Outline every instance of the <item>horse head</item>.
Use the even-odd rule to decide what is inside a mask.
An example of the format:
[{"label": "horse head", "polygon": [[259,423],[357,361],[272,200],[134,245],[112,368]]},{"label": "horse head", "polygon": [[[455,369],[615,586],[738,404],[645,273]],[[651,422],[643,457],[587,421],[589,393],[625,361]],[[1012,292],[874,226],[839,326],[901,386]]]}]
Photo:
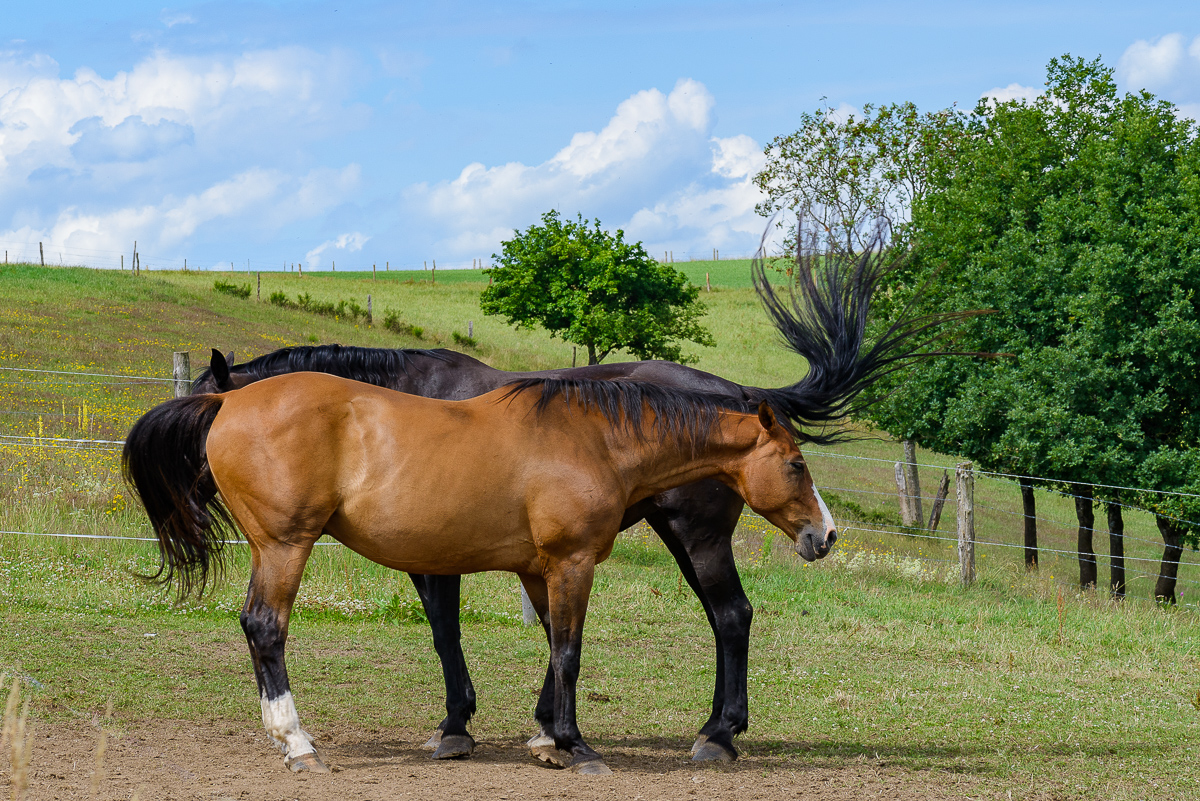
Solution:
[{"label": "horse head", "polygon": [[227,355],[223,355],[216,348],[212,349],[209,369],[199,375],[193,384],[190,394],[219,393],[231,391],[245,385],[247,381],[239,381],[231,370],[231,366],[234,361],[234,352],[230,351]]},{"label": "horse head", "polygon": [[808,562],[827,556],[837,538],[836,527],[832,516],[814,484],[810,470],[791,433],[778,422],[772,409],[764,402],[758,407],[758,422],[761,428],[755,445],[738,480],[737,490],[750,507],[784,532],[795,542],[795,551]]}]

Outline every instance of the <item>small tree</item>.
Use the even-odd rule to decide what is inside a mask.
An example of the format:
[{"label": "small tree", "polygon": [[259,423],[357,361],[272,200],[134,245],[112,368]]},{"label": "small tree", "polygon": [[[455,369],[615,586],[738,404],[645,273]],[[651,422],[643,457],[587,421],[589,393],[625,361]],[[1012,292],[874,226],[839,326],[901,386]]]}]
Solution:
[{"label": "small tree", "polygon": [[492,282],[481,294],[480,307],[485,314],[502,316],[519,328],[543,327],[556,337],[588,349],[588,364],[597,364],[617,349],[627,349],[642,359],[657,358],[685,363],[696,359],[682,353],[679,340],[706,346],[714,345],[711,334],[698,323],[706,308],[698,299],[699,290],[679,271],[650,257],[640,243],[626,243],[621,229],[613,235],[601,229],[598,219],[589,224],[580,215],[576,221],[562,220],[556,210],[542,215],[542,221],[502,243],[502,255],[492,254],[498,266],[487,271]]},{"label": "small tree", "polygon": [[[800,114],[800,127],[793,133],[774,138],[765,150],[766,164],[753,181],[767,197],[756,209],[766,217],[787,209],[802,217],[822,246],[846,253],[862,252],[880,235],[900,234],[913,204],[920,201],[949,168],[967,131],[968,117],[954,109],[921,114],[913,103],[882,106],[865,105],[861,117],[850,115],[842,120],[832,107]],[[796,230],[787,250],[794,250]]]}]

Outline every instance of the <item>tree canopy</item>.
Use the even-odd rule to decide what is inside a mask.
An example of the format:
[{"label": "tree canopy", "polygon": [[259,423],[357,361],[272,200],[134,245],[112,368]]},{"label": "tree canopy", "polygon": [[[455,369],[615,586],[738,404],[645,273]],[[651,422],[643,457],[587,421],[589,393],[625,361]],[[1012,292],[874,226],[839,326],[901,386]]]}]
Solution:
[{"label": "tree canopy", "polygon": [[682,340],[711,347],[712,336],[699,322],[706,308],[698,299],[699,292],[681,272],[650,257],[640,243],[627,243],[621,229],[612,234],[602,229],[598,219],[587,223],[580,214],[575,221],[562,219],[556,210],[543,214],[540,225],[533,225],[502,243],[502,254],[492,256],[497,266],[488,271],[492,283],[482,293],[480,305],[485,314],[502,316],[513,326],[531,328],[538,324],[553,335],[587,349],[589,364],[598,364],[615,350],[626,349],[642,359],[658,358],[685,363],[696,359],[682,352]]},{"label": "tree canopy", "polygon": [[[1200,411],[1200,159],[1194,122],[1178,117],[1173,106],[1142,91],[1118,96],[1109,67],[1067,56],[1050,61],[1045,92],[1032,102],[980,102],[968,121],[960,149],[939,183],[914,202],[911,222],[912,271],[899,277],[891,297],[895,303],[917,302],[925,312],[988,308],[996,311],[965,326],[956,336],[961,349],[1004,354],[991,360],[957,358],[931,361],[880,386],[881,400],[872,413],[877,423],[894,434],[916,438],[929,448],[964,454],[989,469],[1048,477],[1067,482],[1193,492],[1200,486],[1197,415]],[[1200,521],[1197,499],[1153,493],[1142,500],[1154,510],[1184,520]],[[1195,534],[1200,524],[1172,521]],[[1101,488],[1101,494],[1114,499],[1118,490]]]}]

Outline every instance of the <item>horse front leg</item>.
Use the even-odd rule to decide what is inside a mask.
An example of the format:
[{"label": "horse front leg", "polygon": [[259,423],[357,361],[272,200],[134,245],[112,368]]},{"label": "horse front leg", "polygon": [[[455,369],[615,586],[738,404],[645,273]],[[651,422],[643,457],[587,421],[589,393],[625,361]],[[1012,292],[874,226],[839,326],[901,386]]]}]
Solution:
[{"label": "horse front leg", "polygon": [[441,663],[446,691],[446,716],[425,746],[434,749],[432,759],[465,758],[472,754],[476,743],[465,726],[476,710],[476,696],[462,650],[459,613],[460,603],[461,577],[409,574],[419,595],[431,627],[436,651]]},{"label": "horse front leg", "polygon": [[738,755],[732,739],[748,727],[748,695],[747,682],[749,639],[753,610],[741,584],[732,550],[732,536],[744,505],[740,496],[720,482],[709,480],[672,490],[655,497],[655,508],[647,512],[646,519],[675,558],[685,579],[700,600],[714,635],[716,655],[715,680],[711,712],[692,749],[694,761],[734,761]]},{"label": "horse front leg", "polygon": [[284,654],[291,611],[305,564],[311,552],[312,542],[302,545],[287,545],[275,541],[264,547],[256,547],[252,538],[252,569],[248,595],[239,619],[247,639],[259,691],[264,728],[285,757],[285,765],[294,772],[304,771],[324,773],[329,770],[317,754],[310,735],[302,729],[290,689]]},{"label": "horse front leg", "polygon": [[547,566],[546,580],[552,670],[554,675],[553,732],[555,748],[571,756],[567,768],[573,772],[587,774],[607,774],[611,772],[602,759],[583,739],[576,719],[576,689],[580,666],[583,627],[594,576],[594,563],[590,559],[556,560]]}]

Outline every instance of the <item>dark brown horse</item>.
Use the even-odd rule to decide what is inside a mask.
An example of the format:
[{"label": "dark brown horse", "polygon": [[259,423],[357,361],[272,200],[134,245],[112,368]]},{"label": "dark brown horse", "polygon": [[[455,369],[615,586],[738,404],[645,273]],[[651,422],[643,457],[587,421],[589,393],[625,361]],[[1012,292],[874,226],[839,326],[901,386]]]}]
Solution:
[{"label": "dark brown horse", "polygon": [[297,716],[283,659],[289,615],[314,542],[326,534],[379,564],[416,574],[448,575],[497,570],[517,573],[537,610],[549,639],[555,691],[548,734],[575,772],[607,773],[602,758],[584,742],[576,724],[575,696],[585,615],[595,566],[609,556],[627,509],[666,490],[705,479],[719,480],[795,541],[798,552],[809,561],[824,556],[837,536],[794,439],[765,402],[752,412],[744,402],[641,383],[574,380],[529,380],[470,400],[453,402],[416,397],[316,372],[277,376],[233,392],[173,399],[149,411],[131,429],[123,454],[124,471],[148,511],[163,555],[166,581],[177,580],[183,593],[202,588],[219,561],[228,521],[244,533],[253,555],[250,586],[241,617],[258,680],[264,725],[293,770],[326,770]]},{"label": "dark brown horse", "polygon": [[[214,350],[211,367],[194,381],[193,393],[229,391],[268,377],[296,371],[325,372],[417,395],[452,400],[475,397],[522,378],[553,378],[649,381],[663,386],[719,394],[735,402],[766,403],[781,417],[806,430],[804,440],[819,444],[835,438],[829,432],[813,430],[853,411],[857,395],[866,386],[910,357],[918,349],[920,335],[938,320],[902,318],[870,345],[863,340],[871,297],[885,270],[878,252],[851,261],[836,256],[801,265],[796,295],[788,301],[777,296],[759,262],[753,276],[765,307],[784,344],[803,358],[808,375],[793,385],[777,388],[746,387],[688,366],[659,361],[619,363],[528,373],[500,371],[464,354],[446,350],[393,350],[332,346],[286,348],[235,366]],[[737,757],[733,737],[748,728],[747,661],[753,609],[740,582],[730,542],[744,503],[734,490],[717,480],[704,480],[643,499],[625,511],[622,528],[645,519],[668,548],[703,607],[716,641],[716,666],[711,711],[692,749],[696,760],[729,760]],[[477,704],[460,643],[458,578],[411,575],[430,621],[445,680],[447,714],[430,742],[436,758],[469,755],[474,744],[465,727]],[[554,699],[553,671],[549,669],[535,716],[543,731],[531,744],[545,743]],[[535,750],[540,755],[553,759],[552,751]]]}]

